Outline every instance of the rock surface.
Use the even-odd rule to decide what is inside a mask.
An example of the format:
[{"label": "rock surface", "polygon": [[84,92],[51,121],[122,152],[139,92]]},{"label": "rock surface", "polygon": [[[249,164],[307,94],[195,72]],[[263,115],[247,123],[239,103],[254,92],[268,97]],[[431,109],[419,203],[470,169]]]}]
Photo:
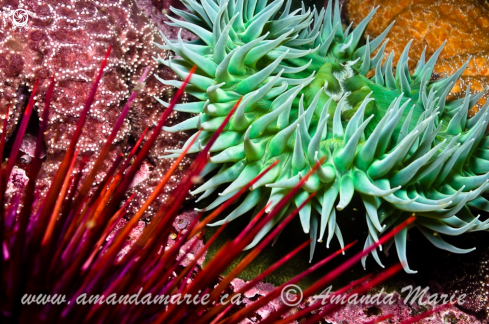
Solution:
[{"label": "rock surface", "polygon": [[[47,158],[43,166],[40,184],[40,189],[45,192],[67,148],[95,76],[108,47],[113,46],[110,56],[78,146],[80,159],[85,158],[87,163],[81,172],[87,174],[103,144],[108,137],[123,107],[145,68],[150,66],[150,76],[146,81],[144,91],[139,94],[130,111],[96,180],[101,181],[113,162],[119,154],[123,154],[133,145],[146,129],[148,137],[165,108],[154,99],[157,97],[169,102],[174,92],[173,88],[163,86],[153,75],[157,74],[166,79],[177,78],[169,69],[157,65],[153,58],[159,55],[164,56],[171,54],[154,46],[153,41],[163,43],[155,26],[133,0],[103,1],[84,0],[80,1],[70,0],[37,2],[22,0],[0,0],[0,6],[4,9],[0,13],[0,115],[6,113],[7,106],[11,105],[8,134],[11,134],[25,105],[35,80],[40,80],[35,106],[38,110],[44,108],[44,99],[50,76],[54,75],[56,81],[45,140]],[[148,160],[152,167],[152,175],[132,188],[132,192],[138,192],[132,206],[141,205],[150,190],[156,185],[173,161],[160,159],[166,149],[179,147],[188,137],[185,133],[171,134],[163,132],[149,155]],[[11,12],[18,9],[23,9],[33,13],[35,17],[29,16],[25,28],[14,28]],[[169,182],[166,192],[175,186],[178,175]],[[171,119],[188,118],[174,113],[168,123],[177,123]],[[152,208],[156,208],[165,199],[164,194]]]}]

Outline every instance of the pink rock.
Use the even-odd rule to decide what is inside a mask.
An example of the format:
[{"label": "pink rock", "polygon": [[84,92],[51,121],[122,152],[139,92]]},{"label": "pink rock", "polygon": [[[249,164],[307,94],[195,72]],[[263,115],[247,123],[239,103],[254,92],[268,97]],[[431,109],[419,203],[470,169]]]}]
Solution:
[{"label": "pink rock", "polygon": [[[35,157],[35,152],[37,139],[36,137],[32,135],[27,133],[28,134],[25,134],[20,146],[19,150],[25,153],[31,157]],[[45,151],[44,147],[42,147],[40,157],[41,159],[45,157],[46,155],[46,151]]]},{"label": "pink rock", "polygon": [[26,173],[23,169],[17,168],[15,165],[10,175],[7,185],[6,194],[9,195],[17,194],[22,192],[29,179],[26,175]]},{"label": "pink rock", "polygon": [[[136,225],[131,231],[128,236],[123,248],[121,250],[118,255],[119,261],[128,252],[131,247],[138,239],[141,235],[143,231],[146,226],[146,223],[142,221],[138,221]],[[121,219],[116,225],[112,232],[108,235],[107,240],[108,241],[112,240],[119,230],[126,225],[128,221],[125,219]]]},{"label": "pink rock", "polygon": [[[203,239],[198,234],[190,239],[180,248],[179,255],[182,259],[181,264],[183,266],[187,266],[194,261],[198,254],[202,249],[204,245]],[[173,233],[168,240],[167,248],[172,247],[179,235],[185,234],[188,230],[188,226],[194,221],[197,216],[197,212],[193,211],[188,211],[178,215],[173,223],[174,228],[176,233]],[[206,253],[205,251],[199,258],[197,261],[197,266],[202,266],[205,259]]]},{"label": "pink rock", "polygon": [[151,171],[149,163],[145,162],[143,162],[140,169],[137,171],[130,185],[129,184],[129,189],[134,187],[141,183],[149,178],[152,171]]}]

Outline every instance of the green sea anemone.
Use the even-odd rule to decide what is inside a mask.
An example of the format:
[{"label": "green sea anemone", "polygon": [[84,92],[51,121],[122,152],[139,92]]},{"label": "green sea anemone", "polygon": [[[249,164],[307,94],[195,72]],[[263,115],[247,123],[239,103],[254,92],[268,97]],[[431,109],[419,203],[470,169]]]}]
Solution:
[{"label": "green sea anemone", "polygon": [[[312,237],[311,258],[317,241],[322,242],[325,236],[327,247],[335,235],[343,247],[342,234],[336,222],[337,212],[343,210],[357,195],[364,203],[369,234],[364,245],[369,247],[387,229],[404,221],[414,213],[418,217],[413,225],[435,246],[456,253],[467,253],[474,249],[460,249],[444,241],[440,234],[453,235],[489,229],[489,220],[483,222],[473,215],[470,208],[489,211],[489,202],[481,196],[489,187],[489,136],[485,135],[489,114],[489,101],[473,118],[467,119],[467,112],[484,94],[467,94],[464,98],[448,102],[446,96],[469,62],[453,75],[431,81],[433,68],[442,48],[438,49],[426,62],[424,52],[412,75],[407,67],[410,42],[401,55],[393,73],[393,52],[384,60],[385,38],[391,26],[375,39],[363,38],[364,31],[375,10],[354,29],[342,27],[338,1],[319,11],[303,8],[290,12],[291,0],[276,0],[267,5],[267,0],[181,0],[190,12],[171,9],[184,20],[170,18],[170,25],[183,28],[198,36],[199,40],[184,42],[181,37],[172,42],[162,35],[166,44],[160,47],[176,52],[177,58],[157,61],[169,67],[183,79],[194,65],[198,66],[186,90],[198,101],[176,105],[175,110],[199,115],[165,130],[173,132],[200,128],[184,148],[197,136],[188,153],[200,152],[237,101],[242,99],[225,130],[212,147],[210,161],[202,176],[217,168],[217,173],[191,193],[201,200],[221,188],[220,196],[205,209],[215,209],[272,163],[279,161],[274,168],[250,188],[248,195],[225,219],[212,225],[219,225],[232,220],[253,209],[258,210],[269,204],[269,210],[296,185],[304,174],[319,160],[322,167],[304,183],[299,192],[268,225],[259,232],[248,248],[258,243],[273,226],[281,221],[287,210],[302,204],[313,191],[317,194],[300,211],[301,228]],[[398,254],[407,273],[413,273],[406,263],[406,228],[394,238]],[[180,81],[159,80],[164,84],[179,87]],[[378,253],[374,250],[372,256],[381,265]],[[173,158],[184,149],[170,151]],[[373,68],[376,72],[370,79],[366,76]]]}]

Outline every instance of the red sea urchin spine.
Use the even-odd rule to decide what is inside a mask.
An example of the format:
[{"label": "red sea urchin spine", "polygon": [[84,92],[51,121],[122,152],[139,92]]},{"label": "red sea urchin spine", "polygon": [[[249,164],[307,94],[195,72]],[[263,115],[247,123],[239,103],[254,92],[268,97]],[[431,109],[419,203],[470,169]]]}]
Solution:
[{"label": "red sea urchin spine", "polygon": [[[235,200],[233,199],[225,203],[215,210],[212,214],[208,216],[201,222],[197,225],[192,224],[191,228],[188,232],[187,237],[192,237],[200,232],[207,223],[216,216],[220,214],[224,209],[228,207],[230,203]],[[156,290],[161,284],[162,286],[165,278],[170,275],[170,273],[174,271],[176,264],[167,270],[154,287]],[[257,181],[271,169],[275,166],[271,165],[270,167],[265,170],[259,175],[251,181],[250,180],[249,186],[253,185]],[[206,245],[199,254],[203,254],[205,250],[209,247],[211,242],[216,239],[219,234],[223,230],[219,229],[217,233],[212,237],[210,241],[206,243]],[[174,283],[165,286],[163,292],[170,291],[175,288],[175,287],[180,280],[175,280]],[[189,273],[193,266],[189,266],[186,271],[184,270],[179,276],[180,279],[183,279],[186,274]],[[146,283],[145,287],[151,287],[154,283],[152,279],[158,279],[156,278],[152,278]],[[237,192],[235,199],[237,199],[243,193]],[[199,257],[199,255],[196,255],[194,262],[194,267]],[[181,154],[185,154],[184,152]]]},{"label": "red sea urchin spine", "polygon": [[[97,89],[103,74],[103,71],[105,67],[112,48],[112,45],[108,49],[92,87],[86,102],[78,120],[77,127],[72,137],[69,147],[59,168],[56,174],[45,200],[46,204],[43,206],[43,210],[40,217],[40,220],[46,222],[50,212],[57,199],[57,194],[62,186],[62,181],[56,181],[57,177],[63,178],[66,176],[71,157],[72,157],[75,151],[75,148],[82,133],[83,127],[85,124],[87,116],[96,94]],[[42,236],[44,231],[44,225],[37,228],[38,237]],[[76,201],[82,196],[78,195],[75,201],[75,210],[76,208]],[[36,241],[40,242],[40,238]]]},{"label": "red sea urchin spine", "polygon": [[[318,293],[327,286],[326,285],[360,260],[363,256],[368,254],[371,250],[365,250],[355,255],[327,274],[320,280],[304,291],[304,298],[311,296],[315,293]],[[369,248],[375,249],[378,246],[393,238],[395,234],[402,230],[406,226],[414,221],[414,217],[410,218],[379,239],[380,240]],[[278,296],[283,288],[288,284],[298,282],[304,276],[304,272],[295,278],[272,291],[264,298],[260,299],[257,303],[265,303],[261,301],[270,298],[270,300]],[[229,320],[223,323],[232,323],[237,322],[245,318],[245,313],[248,307],[234,314]],[[317,264],[312,267],[305,271],[310,272],[316,270]],[[331,256],[321,261],[325,263]],[[279,314],[280,310],[276,313]],[[250,306],[253,307],[254,304]]]},{"label": "red sea urchin spine", "polygon": [[[22,277],[27,271],[22,265],[22,254],[26,243],[25,236],[29,221],[31,206],[33,198],[35,179],[30,179],[27,188],[27,193],[25,199],[25,206],[22,210],[20,217],[18,230],[14,240],[11,255],[11,261],[12,269],[20,269],[17,271],[12,271],[8,277],[14,296],[10,302],[15,305],[14,301],[20,299],[20,295],[24,288]],[[4,194],[10,174],[15,164],[16,158],[30,118],[34,104],[34,98],[39,82],[37,79],[27,106],[23,115],[22,121],[16,137],[6,166],[1,168],[0,181],[0,210],[0,220],[2,224],[0,237],[3,243],[4,235]],[[39,170],[40,166],[39,155],[36,156],[34,167]],[[5,137],[2,136],[2,147],[3,149]],[[0,274],[3,279],[3,269]],[[36,149],[38,155],[41,151]],[[45,108],[49,106],[48,101]]]},{"label": "red sea urchin spine", "polygon": [[214,219],[218,216],[228,207],[240,196],[244,193],[260,179],[267,173],[277,165],[280,162],[277,160],[269,166],[257,176],[248,183],[241,189],[235,194],[231,198],[231,202],[226,201],[222,204],[194,228],[192,232],[194,234],[198,233],[201,230]]},{"label": "red sea urchin spine", "polygon": [[411,324],[416,323],[422,319],[427,317],[428,316],[437,312],[450,305],[450,303],[446,303],[448,304],[443,304],[432,308],[432,309],[425,312],[421,314],[415,316],[409,319],[405,320],[398,324]]},{"label": "red sea urchin spine", "polygon": [[[4,269],[3,264],[4,266],[4,260],[8,258],[8,252],[7,248],[4,244],[4,234],[5,230],[4,226],[5,222],[4,213],[3,199],[3,195],[1,195],[0,200],[0,281],[3,277]],[[3,159],[4,146],[5,144],[7,128],[9,112],[10,112],[10,106],[7,106],[7,111],[5,116],[4,116],[2,132],[0,139],[0,156]],[[2,173],[3,167],[0,167],[0,188],[1,190],[2,177]]]},{"label": "red sea urchin spine", "polygon": [[[387,269],[370,281],[366,283],[362,286],[352,291],[348,296],[348,297],[354,294],[363,294],[373,287],[374,287],[395,274],[401,270],[402,270],[402,265],[399,263]],[[330,307],[325,307],[322,311],[308,319],[304,324],[311,324],[316,323],[329,313],[330,313],[342,305],[337,303],[336,304],[328,305]],[[318,308],[322,303],[316,302],[313,308]],[[283,324],[283,321],[279,323]]]},{"label": "red sea urchin spine", "polygon": [[379,323],[388,319],[392,318],[393,316],[393,314],[387,314],[389,315],[385,315],[373,320],[366,323],[364,324],[374,324]]}]

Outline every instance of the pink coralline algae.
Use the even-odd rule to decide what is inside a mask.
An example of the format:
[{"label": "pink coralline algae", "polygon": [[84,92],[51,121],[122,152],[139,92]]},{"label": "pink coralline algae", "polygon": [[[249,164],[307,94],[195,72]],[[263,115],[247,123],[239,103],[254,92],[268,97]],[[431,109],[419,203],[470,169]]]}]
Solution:
[{"label": "pink coralline algae", "polygon": [[[194,221],[197,216],[197,212],[193,211],[186,211],[176,217],[176,218],[172,225],[173,227],[173,231],[170,235],[167,245],[165,248],[168,249],[174,244],[178,237],[186,233],[190,224]],[[177,257],[181,258],[181,265],[185,267],[187,266],[198,257],[198,254],[204,246],[203,236],[197,235],[186,242],[181,248]],[[197,266],[201,267],[205,259],[206,253],[204,253],[197,259]]]},{"label": "pink coralline algae", "polygon": [[[4,10],[0,12],[0,102],[0,117],[6,114],[6,108],[10,106],[8,136],[12,132],[26,103],[26,98],[36,79],[41,80],[36,101],[36,109],[42,109],[49,78],[54,75],[56,82],[45,140],[47,159],[43,165],[41,189],[47,187],[59,164],[59,160],[67,148],[91,86],[92,81],[108,47],[113,46],[107,67],[92,106],[78,147],[80,156],[88,161],[81,171],[86,174],[93,164],[95,153],[100,150],[126,101],[135,87],[145,67],[150,66],[150,74],[132,107],[127,119],[118,134],[103,170],[107,169],[118,156],[126,152],[147,128],[149,134],[165,108],[155,100],[155,96],[169,102],[175,89],[163,86],[154,77],[155,73],[166,79],[177,78],[174,74],[163,67],[157,71],[158,66],[153,57],[165,57],[170,54],[154,45],[153,41],[163,43],[155,26],[133,0],[68,0],[54,1],[0,0],[0,5]],[[166,149],[177,148],[189,137],[185,134],[168,134],[163,132],[156,145],[149,155],[149,161],[154,167],[151,179],[131,189],[137,194],[130,209],[140,206],[151,190],[172,161],[158,159]],[[25,28],[14,28],[9,11],[25,8],[36,16],[29,16]],[[178,177],[173,177],[165,193],[175,186]],[[152,208],[156,208],[167,197],[163,194]],[[105,172],[100,172],[95,181],[102,181]],[[175,113],[173,119],[184,118]]]},{"label": "pink coralline algae", "polygon": [[[143,231],[146,226],[146,223],[142,221],[139,221],[129,234],[123,248],[121,250],[118,255],[118,260],[121,260],[123,256],[127,254],[131,247],[138,239],[141,235]],[[118,231],[126,225],[128,221],[122,218],[114,227],[113,231],[112,231],[107,238],[107,244],[109,244],[115,237]]]},{"label": "pink coralline algae", "polygon": [[[25,134],[24,138],[20,146],[19,150],[27,155],[31,158],[35,156],[36,139],[33,135],[29,134]],[[44,148],[42,148],[40,156],[41,159],[45,157],[46,155]]]},{"label": "pink coralline algae", "polygon": [[[178,215],[172,225],[172,230],[167,242],[167,245],[160,248],[167,250],[172,246],[173,246],[176,240],[181,235],[187,232],[187,227],[194,221],[197,216],[196,211],[186,211]],[[197,255],[204,245],[203,236],[197,235],[190,239],[184,244],[179,252],[179,257],[182,257],[181,264],[184,267],[188,266],[197,256]],[[134,243],[138,240],[147,224],[143,221],[138,221],[137,225],[132,230],[129,234],[126,242],[118,257],[120,259],[126,254]],[[110,242],[121,228],[123,228],[128,221],[125,219],[121,219],[114,227],[111,233],[107,238],[107,242]],[[206,253],[203,253],[199,258],[197,264],[200,267],[204,261]]]},{"label": "pink coralline algae", "polygon": [[29,179],[27,176],[25,171],[19,168],[15,167],[14,167],[10,176],[8,180],[6,192],[7,195],[17,195],[21,193],[27,183]]},{"label": "pink coralline algae", "polygon": [[[428,305],[421,306],[417,303],[412,304],[408,303],[404,303],[404,298],[394,291],[393,304],[373,303],[375,304],[347,304],[335,312],[325,317],[325,322],[333,324],[364,324],[371,323],[375,320],[387,315],[393,316],[390,318],[377,323],[399,323],[427,311],[431,310],[434,306]],[[455,306],[448,306],[421,320],[416,322],[418,324],[443,324],[447,323],[468,324],[482,324],[481,320],[476,320],[475,316],[467,314],[459,309]],[[387,295],[383,294],[380,298],[381,300]],[[428,293],[425,297],[429,297]]]},{"label": "pink coralline algae", "polygon": [[[368,295],[372,297],[379,293],[379,302],[369,303],[346,303],[331,313],[325,316],[321,323],[334,324],[358,324],[377,323],[388,324],[399,323],[439,306],[439,304],[435,306],[427,304],[420,305],[418,301],[411,303],[411,299],[406,301],[405,294],[401,295],[395,291],[387,293],[379,287],[371,290]],[[423,319],[416,322],[418,324],[444,324],[448,323],[459,324],[481,324],[485,323],[478,319],[474,316],[466,313],[455,306],[446,306]],[[280,297],[277,297],[259,310],[255,315],[242,321],[241,324],[250,324],[259,323],[270,315],[284,305]],[[260,298],[266,295],[276,287],[268,283],[260,282],[254,287],[243,294],[241,307],[245,307]],[[307,307],[314,302],[314,298],[308,298],[308,300],[299,304],[296,308],[291,310],[288,314],[292,314]],[[231,283],[231,290],[236,291],[243,287],[247,282],[241,279],[234,279]],[[427,301],[431,295],[428,291],[422,301]],[[301,320],[290,322],[296,324],[301,323]],[[390,318],[382,320],[386,315],[391,315]],[[412,282],[409,282],[409,285],[417,286]],[[438,296],[443,293],[439,291]],[[386,303],[381,302],[386,299]]]},{"label": "pink coralline algae", "polygon": [[151,168],[149,163],[145,162],[144,161],[141,167],[135,175],[130,185],[129,184],[129,188],[133,188],[148,179],[151,173]]}]

